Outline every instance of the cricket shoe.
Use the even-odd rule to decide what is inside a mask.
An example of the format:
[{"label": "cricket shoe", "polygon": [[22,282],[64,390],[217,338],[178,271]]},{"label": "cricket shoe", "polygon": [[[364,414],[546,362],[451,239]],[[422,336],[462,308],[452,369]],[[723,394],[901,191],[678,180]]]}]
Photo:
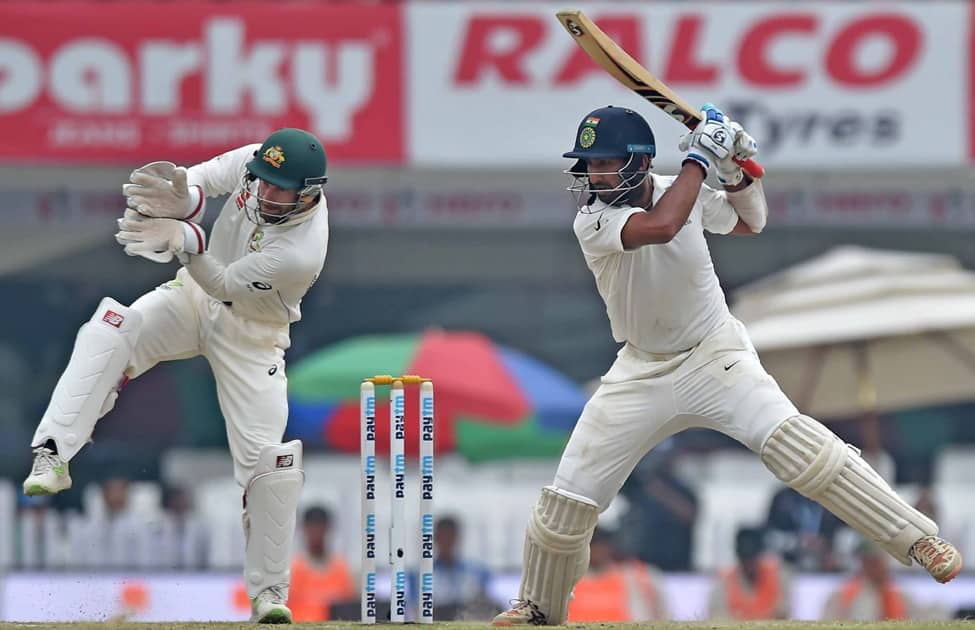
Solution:
[{"label": "cricket shoe", "polygon": [[921,538],[913,545],[910,551],[910,556],[928,571],[931,576],[939,583],[946,583],[953,579],[960,571],[962,567],[962,556],[955,546],[938,536],[929,535]]},{"label": "cricket shoe", "polygon": [[512,600],[512,608],[495,616],[492,622],[492,626],[503,627],[522,625],[547,625],[547,620],[545,614],[540,611],[536,604],[528,600]]},{"label": "cricket shoe", "polygon": [[24,494],[28,496],[45,495],[52,495],[72,487],[68,463],[52,450],[44,446],[33,448],[34,458],[31,472],[23,483]]},{"label": "cricket shoe", "polygon": [[252,612],[250,621],[258,623],[273,624],[292,624],[292,611],[286,606],[288,586],[283,583],[263,589],[251,602]]}]

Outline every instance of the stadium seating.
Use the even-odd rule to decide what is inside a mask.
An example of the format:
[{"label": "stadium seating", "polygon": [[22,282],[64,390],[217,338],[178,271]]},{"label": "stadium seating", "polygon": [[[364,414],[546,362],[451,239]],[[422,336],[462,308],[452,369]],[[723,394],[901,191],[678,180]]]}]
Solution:
[{"label": "stadium seating", "polygon": [[[436,514],[455,517],[461,525],[463,555],[480,560],[493,570],[509,570],[520,566],[525,524],[540,487],[551,482],[555,461],[526,461],[475,465],[451,456],[437,460]],[[678,459],[676,473],[698,495],[699,513],[693,535],[693,563],[696,569],[710,571],[733,562],[734,535],[739,527],[763,524],[774,492],[781,487],[752,453],[742,450],[701,455],[689,454]],[[14,527],[0,531],[0,568],[111,566],[123,562],[151,569],[158,560],[151,548],[163,516],[160,485],[153,482],[130,483],[130,510],[146,523],[143,534],[128,532],[130,552],[116,559],[96,557],[84,550],[90,545],[91,527],[104,513],[103,497],[96,484],[83,488],[84,514],[48,512],[34,535],[46,532],[45,544],[27,553],[14,547]],[[243,534],[241,526],[241,488],[233,481],[229,456],[219,451],[196,452],[175,450],[165,453],[162,469],[164,483],[185,486],[193,492],[196,513],[204,524],[209,541],[205,565],[214,570],[239,570],[243,560]],[[359,461],[357,455],[311,455],[305,458],[306,483],[299,510],[324,504],[334,515],[334,548],[347,557],[354,570],[359,567]],[[943,533],[964,550],[975,550],[975,505],[969,500],[973,469],[967,450],[951,448],[937,461],[933,495]],[[0,522],[16,522],[19,487],[12,481],[0,479]],[[417,535],[419,514],[415,468],[408,468],[406,515],[411,545]],[[388,471],[381,463],[378,473],[377,522],[382,533],[389,520]],[[600,521],[610,528],[626,508],[626,501],[616,501]],[[897,489],[912,504],[919,496],[920,487],[909,485]],[[380,534],[380,554],[386,554],[386,539]]]}]

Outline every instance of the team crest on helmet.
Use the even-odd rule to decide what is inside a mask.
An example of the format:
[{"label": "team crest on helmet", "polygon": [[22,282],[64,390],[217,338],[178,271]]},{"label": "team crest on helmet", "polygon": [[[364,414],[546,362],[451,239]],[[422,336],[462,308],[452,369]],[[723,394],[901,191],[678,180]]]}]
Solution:
[{"label": "team crest on helmet", "polygon": [[285,154],[280,146],[272,146],[265,150],[262,157],[263,161],[267,162],[276,168],[280,168],[285,161]]},{"label": "team crest on helmet", "polygon": [[587,126],[582,129],[580,133],[579,140],[580,146],[585,149],[590,148],[594,143],[596,139],[596,132],[594,128]]}]

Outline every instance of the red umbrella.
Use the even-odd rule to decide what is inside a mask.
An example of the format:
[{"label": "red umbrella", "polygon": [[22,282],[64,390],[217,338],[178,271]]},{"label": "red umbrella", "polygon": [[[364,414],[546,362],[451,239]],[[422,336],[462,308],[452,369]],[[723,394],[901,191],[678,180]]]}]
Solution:
[{"label": "red umbrella", "polygon": [[[314,442],[323,438],[333,448],[353,452],[359,449],[359,386],[363,378],[379,374],[418,374],[434,381],[436,417],[435,447],[440,451],[460,451],[472,459],[512,456],[546,456],[559,452],[586,399],[580,389],[561,374],[528,356],[496,344],[480,333],[432,331],[421,334],[358,337],[333,345],[301,361],[289,370],[289,434]],[[406,448],[411,454],[417,451],[418,417],[416,387],[406,387]],[[377,390],[377,452],[387,452],[389,435],[389,406],[387,389]]]}]

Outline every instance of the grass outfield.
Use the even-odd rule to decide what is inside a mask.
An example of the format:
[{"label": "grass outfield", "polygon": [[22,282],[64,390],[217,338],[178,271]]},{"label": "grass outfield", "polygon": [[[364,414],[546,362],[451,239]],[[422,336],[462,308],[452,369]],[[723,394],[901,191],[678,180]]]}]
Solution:
[{"label": "grass outfield", "polygon": [[[567,627],[573,630],[636,630],[641,629],[664,630],[824,630],[834,628],[854,630],[972,630],[975,626],[975,621],[953,620],[947,621],[865,622],[819,622],[787,621],[742,623],[736,622],[680,622],[571,624]],[[50,624],[38,623],[0,623],[0,630],[18,630],[47,628],[69,630],[136,630],[140,628],[151,630],[204,630],[212,627],[218,630],[255,630],[259,628],[271,629],[277,626],[236,623],[148,623],[107,621],[100,623],[87,622]],[[360,630],[363,624],[352,622],[336,622],[332,623],[304,623],[295,625],[305,630]],[[472,630],[490,628],[486,622],[445,622],[432,625],[437,630]],[[407,624],[419,630],[421,626],[414,624]],[[391,624],[378,624],[384,628]]]}]

